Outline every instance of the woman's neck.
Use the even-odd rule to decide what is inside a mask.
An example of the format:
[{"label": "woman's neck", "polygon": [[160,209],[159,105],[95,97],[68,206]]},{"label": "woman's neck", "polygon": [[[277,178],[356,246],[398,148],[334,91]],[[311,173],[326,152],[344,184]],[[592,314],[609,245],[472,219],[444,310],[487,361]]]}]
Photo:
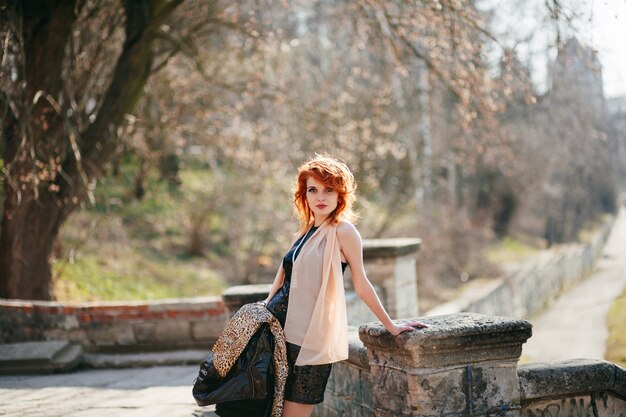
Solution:
[{"label": "woman's neck", "polygon": [[328,216],[326,216],[321,218],[315,217],[313,226],[316,227],[318,227],[322,225],[328,218]]}]

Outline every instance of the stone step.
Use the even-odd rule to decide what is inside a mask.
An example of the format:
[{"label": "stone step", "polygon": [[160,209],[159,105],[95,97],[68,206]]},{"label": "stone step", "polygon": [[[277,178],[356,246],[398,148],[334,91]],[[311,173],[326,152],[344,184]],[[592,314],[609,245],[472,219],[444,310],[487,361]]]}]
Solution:
[{"label": "stone step", "polygon": [[209,350],[181,350],[177,351],[154,352],[127,354],[113,354],[91,353],[85,354],[83,360],[83,364],[88,367],[95,368],[122,368],[145,367],[160,366],[183,365],[199,365],[208,355]]},{"label": "stone step", "polygon": [[36,342],[28,342],[8,344],[0,344],[0,374],[4,375],[15,374],[47,374],[57,372],[64,372],[71,371],[79,365],[82,359],[83,350],[80,345],[73,344],[67,341],[38,341]]},{"label": "stone step", "polygon": [[82,363],[83,357],[83,348],[81,345],[75,344],[70,343],[68,347],[60,352],[55,356],[51,362],[53,365],[53,370],[66,372],[74,369]]}]

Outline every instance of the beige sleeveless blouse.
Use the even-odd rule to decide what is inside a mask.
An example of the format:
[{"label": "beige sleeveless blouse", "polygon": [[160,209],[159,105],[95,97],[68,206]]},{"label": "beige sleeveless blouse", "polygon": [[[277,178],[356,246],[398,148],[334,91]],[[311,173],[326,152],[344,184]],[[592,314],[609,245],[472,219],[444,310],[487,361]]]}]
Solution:
[{"label": "beige sleeveless blouse", "polygon": [[337,226],[323,223],[303,245],[293,265],[289,298],[289,305],[284,330],[287,342],[302,346],[296,362],[297,366],[326,364],[348,359],[347,316],[340,251],[337,235]]}]

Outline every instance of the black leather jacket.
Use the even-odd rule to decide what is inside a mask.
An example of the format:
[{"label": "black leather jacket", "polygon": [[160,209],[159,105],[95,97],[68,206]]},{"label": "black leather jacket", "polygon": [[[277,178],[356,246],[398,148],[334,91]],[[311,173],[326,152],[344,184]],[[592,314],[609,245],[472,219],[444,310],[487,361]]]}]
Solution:
[{"label": "black leather jacket", "polygon": [[220,377],[213,365],[213,356],[211,352],[201,365],[198,377],[194,383],[192,393],[198,405],[202,406],[217,404],[216,413],[222,417],[262,417],[269,416],[271,409],[271,402],[274,383],[272,357],[274,349],[274,339],[268,324],[264,323],[250,339],[244,350],[224,379]]}]

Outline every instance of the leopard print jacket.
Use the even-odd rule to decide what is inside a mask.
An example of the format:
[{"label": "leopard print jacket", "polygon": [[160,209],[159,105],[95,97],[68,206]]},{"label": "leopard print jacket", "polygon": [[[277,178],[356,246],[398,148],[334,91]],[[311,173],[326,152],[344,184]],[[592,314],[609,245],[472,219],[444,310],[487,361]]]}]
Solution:
[{"label": "leopard print jacket", "polygon": [[272,403],[272,417],[281,417],[283,408],[284,390],[288,374],[288,365],[286,353],[286,343],[283,330],[277,318],[263,305],[255,303],[245,305],[232,317],[212,348],[213,356],[213,365],[221,377],[225,377],[240,355],[251,338],[263,323],[268,323],[275,342],[273,358],[275,377],[274,395]]}]

